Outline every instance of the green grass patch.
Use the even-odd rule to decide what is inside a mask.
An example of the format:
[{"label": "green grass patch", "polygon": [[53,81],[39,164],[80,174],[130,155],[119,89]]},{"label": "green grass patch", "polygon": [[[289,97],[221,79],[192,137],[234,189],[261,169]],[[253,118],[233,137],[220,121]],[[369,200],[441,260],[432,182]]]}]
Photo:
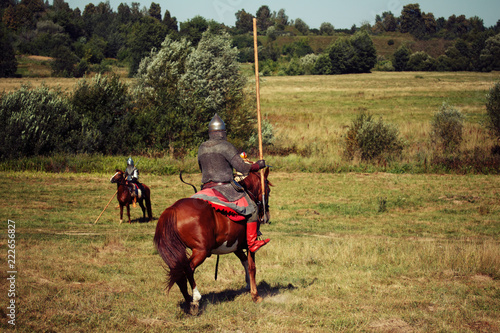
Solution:
[{"label": "green grass patch", "polygon": [[[270,199],[272,223],[261,228],[265,236],[271,238],[271,243],[257,253],[257,284],[263,303],[254,304],[245,288],[243,270],[237,258],[231,255],[221,257],[217,281],[214,281],[215,257],[210,257],[197,269],[195,277],[203,297],[201,315],[194,317],[186,315],[181,308],[183,299],[177,287],[165,295],[165,270],[152,242],[156,222],[119,225],[116,201],[112,202],[96,225],[95,220],[115,191],[115,186],[109,183],[110,174],[88,173],[0,172],[3,180],[0,189],[6,194],[0,213],[6,218],[16,221],[17,314],[16,329],[20,331],[113,331],[186,332],[212,330],[273,331],[327,332],[338,330],[357,331],[395,330],[399,329],[437,331],[467,331],[479,324],[494,332],[500,325],[498,318],[500,282],[500,207],[498,203],[499,178],[492,175],[421,175],[374,173],[344,173],[336,174],[271,172],[272,190]],[[180,182],[177,175],[143,174],[142,181],[151,187],[155,221],[164,209],[180,198],[191,195],[192,189]],[[386,211],[379,212],[379,198],[387,198]],[[7,252],[6,232],[4,228],[0,250]],[[192,183],[199,183],[200,174],[186,174]],[[132,208],[132,219],[141,216],[139,208]],[[1,329],[11,328],[2,320]]]}]

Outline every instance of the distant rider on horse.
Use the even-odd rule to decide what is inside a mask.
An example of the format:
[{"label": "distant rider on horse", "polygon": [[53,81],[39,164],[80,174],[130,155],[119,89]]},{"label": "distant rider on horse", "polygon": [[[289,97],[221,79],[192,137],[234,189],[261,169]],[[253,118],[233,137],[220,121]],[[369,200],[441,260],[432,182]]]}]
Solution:
[{"label": "distant rider on horse", "polygon": [[125,177],[129,191],[130,192],[133,199],[133,201],[134,207],[137,200],[137,197],[135,189],[136,186],[133,184],[139,184],[139,170],[135,167],[134,162],[130,156],[127,161],[127,166],[125,170]]},{"label": "distant rider on horse", "polygon": [[246,228],[248,249],[252,252],[256,252],[261,247],[269,242],[269,239],[263,240],[257,240],[258,232],[258,209],[256,205],[249,197],[240,185],[234,181],[233,169],[245,175],[252,171],[257,171],[266,167],[264,159],[252,164],[246,163],[232,144],[227,141],[225,124],[219,116],[215,114],[208,126],[209,140],[202,143],[199,148],[198,153],[198,160],[199,166],[202,172],[202,189],[212,188],[218,192],[230,202],[235,202],[243,198],[246,199],[247,207],[243,207],[243,214],[247,220]]}]

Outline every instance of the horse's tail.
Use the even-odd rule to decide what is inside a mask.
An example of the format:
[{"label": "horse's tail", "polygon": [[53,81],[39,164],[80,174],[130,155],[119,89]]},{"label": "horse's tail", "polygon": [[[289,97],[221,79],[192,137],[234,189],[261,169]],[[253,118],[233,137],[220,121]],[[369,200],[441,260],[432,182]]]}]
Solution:
[{"label": "horse's tail", "polygon": [[163,212],[158,221],[154,238],[154,243],[160,255],[169,268],[167,286],[167,291],[169,291],[174,284],[185,277],[186,272],[189,268],[189,262],[186,251],[186,246],[180,237],[176,227],[176,207],[172,206]]}]

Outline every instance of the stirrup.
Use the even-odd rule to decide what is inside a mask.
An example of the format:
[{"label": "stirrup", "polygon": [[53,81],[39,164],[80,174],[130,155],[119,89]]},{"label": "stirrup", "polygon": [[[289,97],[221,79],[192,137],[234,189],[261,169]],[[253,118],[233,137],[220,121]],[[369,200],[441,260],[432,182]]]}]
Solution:
[{"label": "stirrup", "polygon": [[254,243],[250,248],[249,246],[249,251],[253,253],[257,252],[260,248],[268,243],[269,243],[270,239],[265,239],[267,240],[258,240],[254,242]]}]

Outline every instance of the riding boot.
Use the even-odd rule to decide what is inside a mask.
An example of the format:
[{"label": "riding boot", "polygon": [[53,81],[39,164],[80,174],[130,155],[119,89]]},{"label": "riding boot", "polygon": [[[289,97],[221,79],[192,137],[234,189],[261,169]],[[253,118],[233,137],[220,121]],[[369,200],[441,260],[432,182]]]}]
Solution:
[{"label": "riding boot", "polygon": [[136,194],[134,190],[134,186],[132,185],[130,186],[129,184],[129,190],[132,200],[132,205],[135,209],[136,205],[136,200],[137,202]]},{"label": "riding boot", "polygon": [[261,247],[266,244],[270,241],[270,239],[262,240],[257,240],[257,234],[258,222],[250,222],[250,221],[246,223],[247,231],[246,229],[247,235],[247,241],[248,247],[250,252],[255,252]]}]

